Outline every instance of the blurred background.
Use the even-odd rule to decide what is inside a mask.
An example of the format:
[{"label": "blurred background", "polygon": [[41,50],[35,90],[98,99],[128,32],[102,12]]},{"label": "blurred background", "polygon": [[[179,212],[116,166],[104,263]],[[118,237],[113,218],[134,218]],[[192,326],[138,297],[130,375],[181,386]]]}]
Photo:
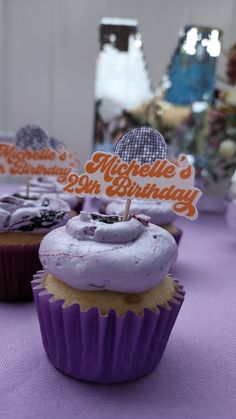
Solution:
[{"label": "blurred background", "polygon": [[77,149],[82,164],[94,149],[112,150],[116,139],[128,128],[142,124],[149,125],[160,130],[167,139],[170,158],[184,151],[196,165],[198,182],[212,195],[223,196],[236,166],[236,123],[235,119],[236,94],[234,88],[236,81],[236,28],[234,20],[236,9],[236,0],[200,0],[196,1],[180,0],[146,0],[93,1],[89,0],[0,0],[0,128],[3,138],[28,123],[39,124],[52,136]]}]

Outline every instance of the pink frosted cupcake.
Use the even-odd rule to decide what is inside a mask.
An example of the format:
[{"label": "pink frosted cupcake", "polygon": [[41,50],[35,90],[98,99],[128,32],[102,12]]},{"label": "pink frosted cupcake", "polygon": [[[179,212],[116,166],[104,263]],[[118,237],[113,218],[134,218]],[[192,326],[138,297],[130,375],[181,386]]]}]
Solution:
[{"label": "pink frosted cupcake", "polygon": [[105,216],[83,212],[78,216],[68,221],[66,226],[57,229],[46,235],[42,241],[39,252],[44,271],[37,274],[32,284],[40,325],[44,347],[51,363],[64,373],[78,379],[101,383],[112,383],[130,381],[146,375],[153,370],[161,358],[182,303],[184,293],[180,284],[167,275],[177,256],[177,246],[172,236],[166,231],[159,227],[149,223],[148,217],[142,216],[131,217],[124,223],[119,216]]},{"label": "pink frosted cupcake", "polygon": [[24,300],[32,298],[32,292],[30,283],[33,275],[41,266],[38,255],[39,244],[46,233],[53,229],[66,223],[70,215],[70,206],[63,201],[57,198],[53,198],[47,195],[43,195],[39,200],[35,201],[21,199],[14,196],[6,195],[0,195],[0,270],[1,274],[0,285],[0,300],[7,301],[20,300]]},{"label": "pink frosted cupcake", "polygon": [[[182,230],[174,225],[173,222],[177,219],[177,215],[173,211],[171,202],[160,201],[140,200],[135,199],[131,201],[130,214],[144,214],[150,217],[150,222],[163,228],[169,232],[174,238],[178,244],[182,235]],[[105,197],[100,204],[104,206],[104,212],[107,214],[122,215],[124,210],[124,205],[125,205],[123,200],[108,201],[109,198],[105,199]]]}]

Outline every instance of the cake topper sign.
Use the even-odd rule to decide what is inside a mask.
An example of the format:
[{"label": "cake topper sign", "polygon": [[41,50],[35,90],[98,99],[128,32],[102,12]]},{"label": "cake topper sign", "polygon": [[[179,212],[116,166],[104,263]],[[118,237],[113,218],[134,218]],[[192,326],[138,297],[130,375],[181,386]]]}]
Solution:
[{"label": "cake topper sign", "polygon": [[51,148],[49,138],[45,132],[41,128],[34,125],[27,125],[19,130],[16,134],[16,144],[4,143],[0,143],[0,176],[22,176],[28,179],[32,176],[55,176],[59,182],[64,183],[66,180],[69,173],[78,167],[78,158],[73,152],[73,154],[62,145],[58,145],[56,149]]},{"label": "cake topper sign", "polygon": [[104,195],[115,199],[120,198],[127,199],[123,219],[127,220],[131,201],[133,198],[138,199],[142,199],[164,201],[171,201],[173,204],[173,211],[180,216],[184,216],[190,219],[196,219],[198,214],[196,205],[202,193],[199,189],[194,187],[194,169],[190,164],[187,157],[183,155],[179,156],[177,164],[175,164],[166,159],[166,145],[164,140],[159,132],[147,127],[141,127],[130,130],[123,135],[116,145],[115,154],[100,152],[95,152],[84,166],[85,172],[81,175],[74,173],[70,173],[67,178],[67,183],[64,188],[65,192],[76,194],[80,196],[87,196],[98,197]]}]

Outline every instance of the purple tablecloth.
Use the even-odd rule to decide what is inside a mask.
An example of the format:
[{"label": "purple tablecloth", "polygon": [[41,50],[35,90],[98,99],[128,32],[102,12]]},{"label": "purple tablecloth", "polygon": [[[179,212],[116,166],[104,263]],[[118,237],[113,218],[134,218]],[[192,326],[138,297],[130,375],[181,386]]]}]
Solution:
[{"label": "purple tablecloth", "polygon": [[157,369],[150,375],[136,382],[120,385],[102,386],[79,382],[64,376],[50,365],[43,350],[38,323],[33,303],[21,304],[0,304],[0,417],[4,419],[52,418],[63,419],[91,419],[98,418],[107,419],[122,418],[163,419],[220,418],[226,419],[235,417],[236,403],[236,270],[236,237],[232,236],[225,223],[223,216],[201,215],[195,223],[181,220],[177,223],[185,230],[179,250],[179,258],[174,271],[175,276],[184,284],[186,291],[186,298],[162,359]]}]

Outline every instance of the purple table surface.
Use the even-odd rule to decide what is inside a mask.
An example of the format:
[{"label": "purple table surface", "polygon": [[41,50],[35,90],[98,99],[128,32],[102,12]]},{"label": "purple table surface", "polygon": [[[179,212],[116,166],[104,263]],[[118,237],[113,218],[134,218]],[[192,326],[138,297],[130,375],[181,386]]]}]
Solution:
[{"label": "purple table surface", "polygon": [[60,419],[92,419],[96,418],[111,419],[119,418],[166,419],[234,418],[236,407],[236,302],[236,239],[228,229],[223,216],[215,215],[201,215],[197,221],[192,222],[182,219],[177,222],[184,232],[179,249],[179,257],[173,273],[184,285],[186,292],[186,298],[160,364],[152,374],[138,381],[126,384],[105,386],[80,382],[65,376],[51,366],[43,349],[34,303],[18,304],[0,303],[0,417],[4,419],[46,419],[54,417]]}]

